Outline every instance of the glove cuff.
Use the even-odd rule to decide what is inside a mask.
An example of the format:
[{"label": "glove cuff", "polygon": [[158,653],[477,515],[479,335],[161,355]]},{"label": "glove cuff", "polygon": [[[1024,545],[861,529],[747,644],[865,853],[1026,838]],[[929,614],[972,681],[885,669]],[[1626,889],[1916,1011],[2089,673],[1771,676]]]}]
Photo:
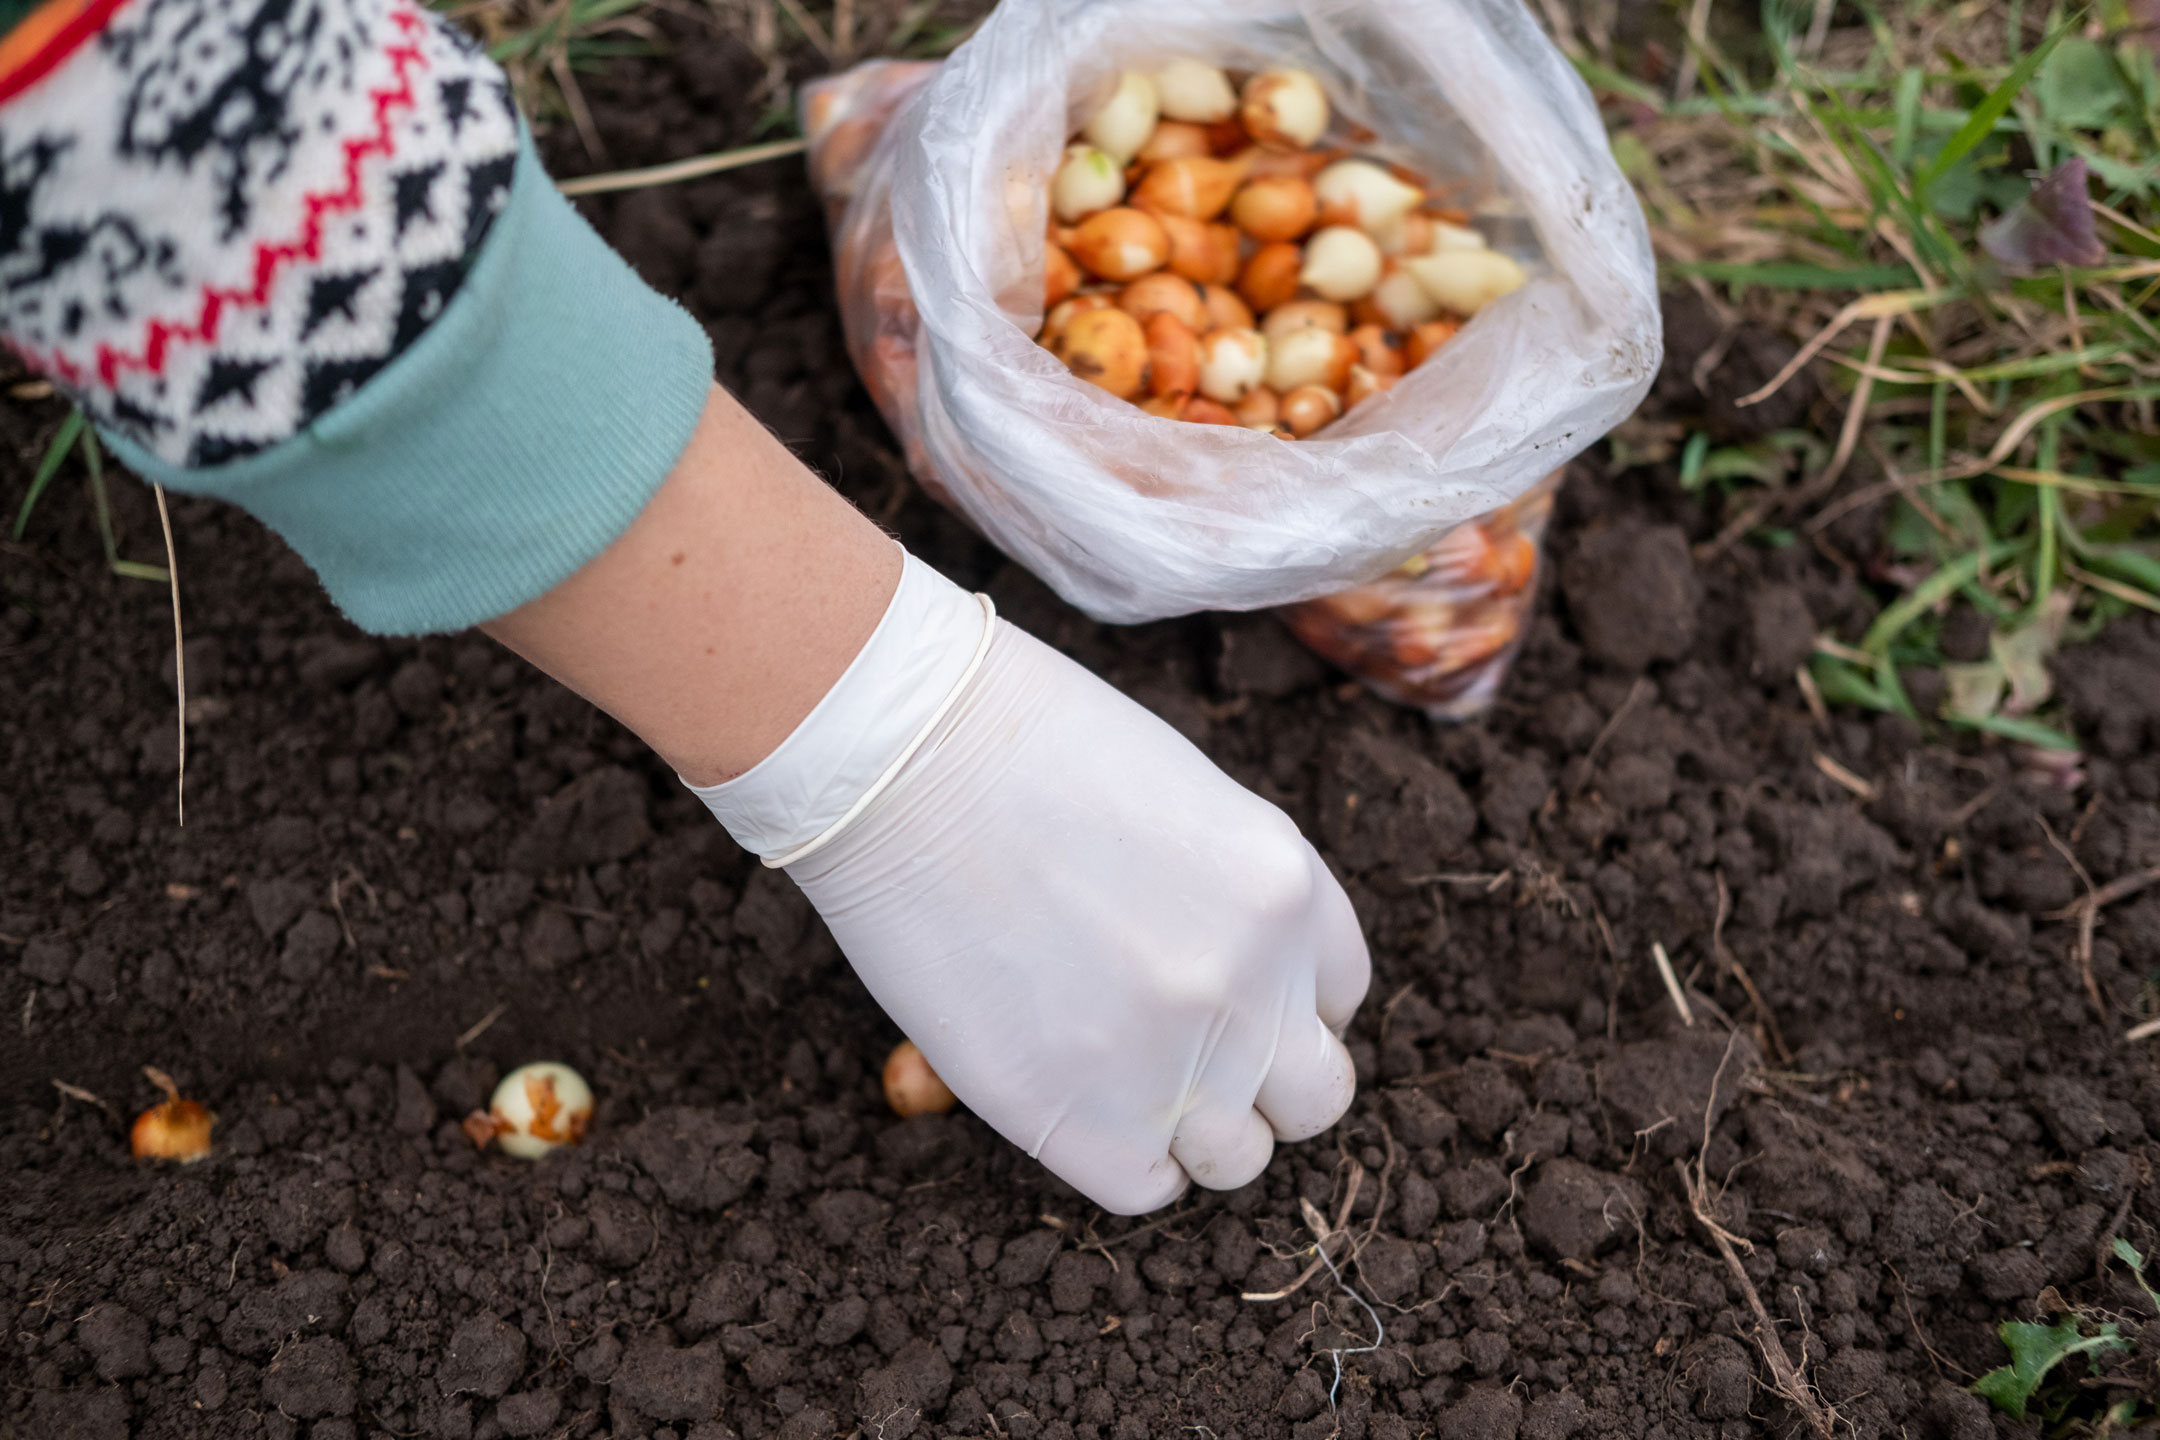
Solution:
[{"label": "glove cuff", "polygon": [[689,785],[736,841],[775,868],[805,857],[836,835],[880,793],[933,729],[979,664],[994,618],[987,598],[968,594],[912,555],[905,555],[901,581],[875,631],[840,679],[779,747],[748,772],[712,787]]}]

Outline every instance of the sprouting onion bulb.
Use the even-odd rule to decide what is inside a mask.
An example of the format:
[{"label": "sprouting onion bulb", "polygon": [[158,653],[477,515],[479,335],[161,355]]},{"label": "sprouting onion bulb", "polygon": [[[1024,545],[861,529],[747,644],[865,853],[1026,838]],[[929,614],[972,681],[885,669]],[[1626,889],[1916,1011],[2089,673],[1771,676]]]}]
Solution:
[{"label": "sprouting onion bulb", "polygon": [[205,1158],[211,1151],[215,1117],[198,1102],[181,1097],[170,1076],[155,1067],[145,1066],[142,1073],[167,1096],[165,1100],[140,1113],[131,1130],[131,1149],[135,1158],[190,1163]]},{"label": "sprouting onion bulb", "polygon": [[936,1073],[917,1046],[911,1040],[903,1040],[890,1053],[883,1068],[882,1081],[886,1098],[893,1111],[904,1118],[927,1113],[943,1113],[952,1109],[957,1102],[956,1096]]},{"label": "sprouting onion bulb", "polygon": [[501,1080],[491,1098],[488,1117],[493,1122],[495,1138],[505,1153],[521,1159],[538,1159],[560,1147],[580,1142],[593,1114],[594,1097],[586,1081],[576,1071],[558,1062],[535,1062],[515,1069]]},{"label": "sprouting onion bulb", "polygon": [[1227,76],[1220,67],[1186,56],[1172,61],[1155,74],[1154,82],[1163,116],[1174,121],[1208,124],[1228,119],[1238,109],[1238,98]]},{"label": "sprouting onion bulb", "polygon": [[1147,142],[1155,130],[1159,114],[1159,101],[1154,83],[1144,74],[1132,70],[1121,73],[1117,90],[1082,130],[1083,136],[1090,143],[1116,157],[1121,164],[1131,159]]},{"label": "sprouting onion bulb", "polygon": [[1116,205],[1124,198],[1125,184],[1122,163],[1105,151],[1090,144],[1069,145],[1052,182],[1052,207],[1058,219],[1069,224],[1077,222],[1092,214]]}]

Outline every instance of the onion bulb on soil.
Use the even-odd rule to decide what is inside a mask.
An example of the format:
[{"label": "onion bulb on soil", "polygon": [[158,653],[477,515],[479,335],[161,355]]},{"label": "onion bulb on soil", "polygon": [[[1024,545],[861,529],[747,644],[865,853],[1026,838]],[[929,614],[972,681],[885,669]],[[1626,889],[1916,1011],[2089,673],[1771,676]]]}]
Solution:
[{"label": "onion bulb on soil", "polygon": [[1117,88],[1111,97],[1083,128],[1083,136],[1090,143],[1116,157],[1121,163],[1130,159],[1142,149],[1155,130],[1159,113],[1159,101],[1154,83],[1144,74],[1127,70],[1121,74]]},{"label": "onion bulb on soil", "polygon": [[1425,199],[1423,191],[1397,179],[1381,167],[1365,160],[1351,159],[1336,162],[1320,172],[1312,181],[1312,190],[1319,204],[1322,225],[1356,225],[1370,231],[1399,221]]},{"label": "onion bulb on soil", "polygon": [[211,1133],[216,1119],[201,1103],[181,1097],[170,1076],[155,1067],[145,1066],[142,1073],[167,1096],[165,1100],[143,1111],[133,1122],[130,1139],[134,1158],[191,1163],[209,1156],[212,1148]]},{"label": "onion bulb on soil", "polygon": [[1268,366],[1268,348],[1266,340],[1259,332],[1249,329],[1212,331],[1201,339],[1199,389],[1203,395],[1225,405],[1234,405],[1265,380]]},{"label": "onion bulb on soil", "polygon": [[890,1053],[883,1067],[882,1080],[885,1096],[891,1109],[903,1118],[950,1111],[958,1099],[936,1073],[917,1046],[911,1040],[902,1040]]},{"label": "onion bulb on soil", "polygon": [[1108,152],[1089,144],[1070,145],[1053,178],[1051,190],[1052,208],[1058,219],[1069,224],[1116,205],[1125,197],[1125,182],[1122,164]]},{"label": "onion bulb on soil", "polygon": [[1510,257],[1488,249],[1441,249],[1425,256],[1411,257],[1401,263],[1441,308],[1465,317],[1473,317],[1490,303],[1522,287],[1528,277],[1522,266]]},{"label": "onion bulb on soil", "polygon": [[1162,116],[1174,121],[1210,124],[1228,119],[1238,108],[1238,97],[1222,68],[1203,61],[1186,57],[1174,60],[1155,73],[1153,78]]},{"label": "onion bulb on soil", "polygon": [[1091,382],[1121,399],[1130,399],[1141,387],[1148,363],[1148,343],[1141,323],[1120,309],[1104,308],[1081,313],[1068,321],[1052,351],[1076,377]]},{"label": "onion bulb on soil", "polygon": [[1169,240],[1163,228],[1152,215],[1130,207],[1117,207],[1094,214],[1073,230],[1067,249],[1082,268],[1105,280],[1120,282],[1131,281],[1162,267],[1169,254]]},{"label": "onion bulb on soil", "polygon": [[507,1155],[534,1161],[559,1148],[580,1143],[593,1115],[594,1097],[584,1077],[560,1062],[535,1062],[519,1067],[502,1078],[492,1095],[488,1111],[466,1117],[465,1132],[482,1147],[492,1137]]},{"label": "onion bulb on soil", "polygon": [[1241,97],[1240,116],[1248,133],[1262,146],[1276,150],[1302,150],[1314,144],[1326,130],[1330,115],[1329,102],[1317,79],[1307,71],[1286,67],[1266,70],[1247,81]]},{"label": "onion bulb on soil", "polygon": [[1348,302],[1373,292],[1383,273],[1383,257],[1370,237],[1350,226],[1331,226],[1318,231],[1306,245],[1299,282],[1327,299]]}]

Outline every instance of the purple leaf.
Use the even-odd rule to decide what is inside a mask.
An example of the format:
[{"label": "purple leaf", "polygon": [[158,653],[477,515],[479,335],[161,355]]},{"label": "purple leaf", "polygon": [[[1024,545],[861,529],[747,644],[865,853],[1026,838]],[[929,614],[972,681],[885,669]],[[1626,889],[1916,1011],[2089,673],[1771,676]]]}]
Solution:
[{"label": "purple leaf", "polygon": [[2087,168],[2083,159],[2072,155],[2034,188],[2027,197],[1979,230],[1979,242],[1987,252],[2012,272],[2029,273],[2057,264],[2090,266],[2102,263],[2107,253],[2098,240],[2088,189]]}]

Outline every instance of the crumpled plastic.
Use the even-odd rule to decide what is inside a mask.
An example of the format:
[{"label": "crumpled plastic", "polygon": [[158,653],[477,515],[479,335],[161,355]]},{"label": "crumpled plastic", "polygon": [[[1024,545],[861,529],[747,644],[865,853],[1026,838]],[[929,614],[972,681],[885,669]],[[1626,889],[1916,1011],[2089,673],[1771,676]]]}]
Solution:
[{"label": "crumpled plastic", "polygon": [[[1486,516],[1506,543],[1527,537],[1532,567],[1519,588],[1475,606],[1480,624],[1526,611],[1548,492],[1508,509],[1627,415],[1650,386],[1661,354],[1655,267],[1641,210],[1612,158],[1590,94],[1517,0],[1390,5],[1371,0],[1197,0],[1172,8],[1126,0],[1005,0],[970,40],[942,64],[877,60],[805,87],[802,110],[812,175],[834,233],[836,280],[851,355],[921,483],[1084,613],[1126,624],[1203,610],[1281,607],[1302,637],[1382,691],[1441,715],[1468,713],[1491,684],[1392,659],[1374,675],[1370,606],[1327,605],[1324,597],[1378,586],[1424,608],[1412,626],[1430,629],[1438,586],[1462,609],[1451,531]],[[1487,308],[1425,364],[1312,439],[1291,443],[1246,430],[1157,419],[1074,377],[1032,338],[1041,326],[1048,181],[1067,141],[1128,67],[1147,68],[1182,53],[1246,71],[1284,62],[1309,68],[1330,91],[1338,139],[1359,126],[1359,152],[1410,166],[1531,272],[1527,286]],[[1513,639],[1471,664],[1503,668]]]}]

